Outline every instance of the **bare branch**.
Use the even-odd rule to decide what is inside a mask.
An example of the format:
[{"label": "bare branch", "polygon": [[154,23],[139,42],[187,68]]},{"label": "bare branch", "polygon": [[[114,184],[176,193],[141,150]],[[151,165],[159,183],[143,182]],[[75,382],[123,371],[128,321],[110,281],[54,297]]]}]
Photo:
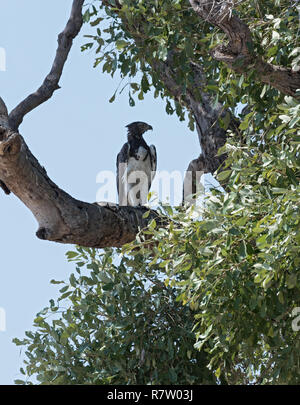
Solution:
[{"label": "bare branch", "polygon": [[300,87],[300,71],[294,71],[289,68],[280,67],[266,62],[258,55],[252,54],[253,42],[251,33],[248,26],[236,16],[232,15],[233,6],[235,2],[232,0],[189,0],[191,5],[196,13],[203,19],[214,25],[218,26],[228,37],[229,43],[225,45],[220,45],[213,49],[212,56],[217,60],[226,63],[230,68],[239,73],[244,74],[254,70],[258,79],[262,82],[270,85],[284,94],[299,98],[296,92]]},{"label": "bare branch", "polygon": [[53,64],[50,72],[46,77],[43,83],[36,92],[32,93],[14,108],[9,115],[9,122],[10,128],[17,130],[22,122],[25,115],[49,99],[53,95],[54,91],[60,88],[58,84],[66,61],[74,39],[78,34],[83,23],[82,12],[82,7],[85,0],[73,0],[73,2],[70,17],[64,30],[58,35],[58,46]]}]

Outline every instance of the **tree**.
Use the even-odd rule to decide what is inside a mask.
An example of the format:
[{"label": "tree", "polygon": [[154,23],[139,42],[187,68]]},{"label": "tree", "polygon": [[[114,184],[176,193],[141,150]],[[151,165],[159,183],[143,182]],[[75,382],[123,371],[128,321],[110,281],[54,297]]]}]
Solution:
[{"label": "tree", "polygon": [[[145,274],[154,274],[155,283],[161,282],[160,302],[164,291],[169,291],[178,315],[195,334],[195,346],[211,373],[202,373],[194,381],[222,382],[231,384],[248,383],[299,383],[299,345],[297,322],[292,322],[299,307],[299,208],[299,145],[300,49],[298,45],[299,23],[299,1],[281,0],[270,1],[250,0],[241,1],[125,0],[95,1],[87,7],[81,17],[83,2],[75,0],[66,30],[61,34],[53,72],[49,77],[55,79],[49,87],[47,79],[40,91],[26,99],[9,114],[1,103],[0,177],[5,191],[11,190],[35,213],[40,225],[37,235],[41,238],[90,247],[123,246],[124,258],[116,273],[111,261],[116,258],[110,250],[108,263],[96,262],[95,273],[114,273],[114,279],[83,278],[80,282],[86,284],[90,279],[92,301],[87,304],[91,312],[95,291],[102,297],[103,291],[111,291],[110,299],[121,293],[118,275],[125,265],[129,273],[133,268],[146,298]],[[176,112],[180,120],[188,116],[190,128],[196,127],[201,147],[201,154],[188,165],[189,172],[218,172],[218,179],[226,189],[226,193],[213,190],[200,215],[195,208],[186,206],[174,211],[168,206],[161,212],[148,211],[144,208],[101,206],[76,201],[53,184],[27,148],[24,140],[16,131],[25,114],[32,108],[49,98],[57,86],[72,38],[79,30],[83,20],[96,30],[82,50],[96,48],[95,66],[112,75],[119,69],[129,92],[129,102],[133,107],[135,95],[140,100],[153,87],[155,96],[166,99],[166,113]],[[75,364],[85,368],[75,377],[69,376],[67,381],[96,381],[100,383],[113,380],[114,371],[100,363],[105,372],[102,380],[93,371],[91,378],[86,375],[88,365],[80,358],[81,342],[59,358],[61,344],[72,339],[72,321],[77,305],[86,305],[86,300],[75,301],[78,280],[73,278],[62,294],[69,294],[73,305],[64,313],[59,325],[48,326],[43,313],[36,321],[38,331],[19,344],[29,345],[27,373],[37,372],[44,383],[58,383],[63,378],[55,366],[60,358],[66,364],[66,356],[70,356],[69,371]],[[140,340],[126,345],[128,334],[121,335],[121,347],[125,348],[128,362],[134,349],[133,373],[126,382],[140,381],[147,382],[158,381],[146,364],[142,371],[143,381],[135,365],[152,340],[140,348]],[[195,377],[195,352],[185,362],[185,378],[173,366],[168,381],[175,383],[183,378],[189,381]],[[172,348],[179,339],[190,339],[190,335],[178,335],[167,322],[172,331]],[[118,368],[115,381],[119,381],[129,365],[125,362]],[[41,184],[41,195],[31,180],[33,171]],[[107,322],[103,320],[101,341],[106,341]],[[47,360],[42,363],[41,344],[47,348]],[[151,298],[143,308],[147,314],[153,304]],[[87,353],[91,354],[96,347],[88,340]],[[156,331],[158,318],[151,318],[151,325]],[[139,229],[148,226],[146,230],[135,237]],[[91,317],[88,329],[98,319]],[[75,324],[77,332],[86,324]],[[102,308],[103,302],[97,302],[95,308]],[[52,340],[47,339],[48,332],[53,332]],[[46,313],[57,307],[52,303]],[[164,306],[158,305],[156,317]],[[96,357],[101,363],[101,353],[97,352]],[[89,251],[89,256],[93,262],[93,251]],[[84,321],[85,313],[81,313],[80,320]],[[163,373],[163,363],[157,369]],[[60,70],[55,70],[61,59]],[[110,101],[116,97],[118,88]],[[56,345],[52,354],[52,343]]]}]

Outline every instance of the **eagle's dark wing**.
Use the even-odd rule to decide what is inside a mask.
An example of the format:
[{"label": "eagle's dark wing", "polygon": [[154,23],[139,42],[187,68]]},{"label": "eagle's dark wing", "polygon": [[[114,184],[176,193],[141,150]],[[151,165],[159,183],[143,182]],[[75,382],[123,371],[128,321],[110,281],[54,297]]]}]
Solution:
[{"label": "eagle's dark wing", "polygon": [[157,156],[156,149],[154,145],[150,145],[150,152],[151,170],[151,180],[149,184],[149,189],[150,191],[151,184],[155,176],[157,167]]},{"label": "eagle's dark wing", "polygon": [[119,197],[119,201],[120,201],[120,197],[119,192],[120,194],[120,189],[119,189],[125,169],[125,165],[128,164],[130,146],[128,142],[123,145],[123,146],[117,156],[116,166],[117,174],[117,179],[116,177],[117,183],[117,189]]}]

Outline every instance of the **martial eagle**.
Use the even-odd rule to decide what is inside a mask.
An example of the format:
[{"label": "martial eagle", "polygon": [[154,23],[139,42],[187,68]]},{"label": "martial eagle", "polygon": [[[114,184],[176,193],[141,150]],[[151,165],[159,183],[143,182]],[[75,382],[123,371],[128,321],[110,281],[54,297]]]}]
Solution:
[{"label": "martial eagle", "polygon": [[154,145],[148,146],[143,137],[143,135],[146,131],[154,129],[149,124],[138,121],[127,125],[128,131],[127,137],[128,141],[124,144],[121,150],[117,156],[117,186],[119,201],[119,205],[127,205],[132,206],[145,205],[147,201],[147,196],[151,186],[156,171],[157,161],[156,149]]}]

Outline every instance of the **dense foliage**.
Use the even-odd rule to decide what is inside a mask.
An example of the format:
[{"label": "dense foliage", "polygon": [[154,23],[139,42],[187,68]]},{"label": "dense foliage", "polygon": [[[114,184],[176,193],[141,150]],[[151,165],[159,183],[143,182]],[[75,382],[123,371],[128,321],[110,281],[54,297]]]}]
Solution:
[{"label": "dense foliage", "polygon": [[158,265],[149,269],[142,256],[126,257],[119,258],[109,249],[101,253],[91,249],[78,248],[76,252],[68,252],[69,260],[76,262],[76,273],[71,275],[68,282],[51,281],[62,285],[57,302],[50,300],[50,306],[42,310],[34,320],[35,332],[26,332],[26,338],[22,341],[15,339],[15,344],[28,345],[26,375],[35,375],[39,383],[55,384],[215,384],[217,379],[206,369],[207,355],[194,349],[193,314],[191,309],[176,302],[177,288],[164,285],[159,274],[161,269]]},{"label": "dense foliage", "polygon": [[[237,75],[226,66],[215,61],[210,54],[210,50],[227,40],[224,33],[199,18],[186,0],[138,0],[104,1],[96,0],[86,10],[84,17],[96,31],[90,35],[86,35],[91,41],[82,46],[82,50],[95,48],[96,57],[94,66],[113,76],[118,71],[121,76],[121,82],[109,101],[113,102],[118,92],[128,89],[130,106],[135,106],[135,94],[139,100],[143,100],[144,94],[153,89],[155,98],[159,96],[166,100],[166,113],[171,114],[176,113],[182,121],[185,116],[185,94],[188,89],[195,91],[195,80],[192,63],[200,64],[205,73],[207,80],[204,90],[212,93],[216,102],[221,101],[224,107],[233,110],[240,104],[258,104],[262,112],[277,104],[282,97],[278,91],[256,81],[256,72],[250,69],[243,75]],[[237,2],[233,11],[249,25],[254,40],[253,53],[263,56],[264,61],[298,70],[300,62],[299,31],[299,20],[300,6],[299,1],[283,0],[246,0]],[[167,62],[171,66],[181,90],[180,100],[172,100],[173,96],[167,88],[160,74],[158,62]],[[190,129],[193,129],[193,116],[189,114]],[[117,4],[122,4],[122,9],[117,8]]]},{"label": "dense foliage", "polygon": [[[199,20],[185,1],[175,0],[160,1],[156,0],[138,1],[122,0],[123,10],[96,2],[86,10],[85,18],[97,31],[85,48],[98,44],[96,66],[102,62],[102,70],[112,74],[119,69],[124,80],[128,78],[130,102],[133,106],[133,93],[138,92],[139,100],[153,85],[155,96],[167,97],[167,112],[171,113],[170,95],[152,66],[158,60],[165,61],[170,50],[177,51],[172,60],[180,83],[187,88],[192,80],[188,62],[194,61],[203,65],[208,78],[206,90],[215,93],[215,98],[233,111],[240,102],[249,109],[240,118],[240,138],[228,131],[228,140],[221,153],[228,152],[227,166],[219,175],[219,180],[228,180],[226,194],[213,189],[202,207],[163,208],[162,213],[169,218],[168,225],[160,228],[155,222],[130,245],[124,246],[122,253],[110,250],[97,254],[92,250],[79,248],[77,252],[69,253],[69,258],[76,261],[78,276],[72,275],[61,291],[66,307],[59,317],[59,304],[52,302],[35,320],[36,331],[28,332],[25,340],[15,342],[27,347],[26,375],[37,375],[41,383],[159,383],[300,384],[300,344],[298,328],[292,325],[295,308],[300,307],[300,130],[300,105],[294,98],[284,96],[272,87],[256,82],[255,71],[240,76],[212,60],[207,50],[223,40],[223,33]],[[299,4],[295,1],[271,1],[247,0],[236,6],[235,10],[248,24],[255,39],[255,51],[271,63],[300,70],[299,23]],[[175,102],[174,108],[183,119],[184,95],[183,103]],[[103,34],[98,25],[103,18],[107,19]],[[87,264],[88,271],[84,276],[80,270]],[[48,319],[49,313],[57,317],[51,323]]]}]

